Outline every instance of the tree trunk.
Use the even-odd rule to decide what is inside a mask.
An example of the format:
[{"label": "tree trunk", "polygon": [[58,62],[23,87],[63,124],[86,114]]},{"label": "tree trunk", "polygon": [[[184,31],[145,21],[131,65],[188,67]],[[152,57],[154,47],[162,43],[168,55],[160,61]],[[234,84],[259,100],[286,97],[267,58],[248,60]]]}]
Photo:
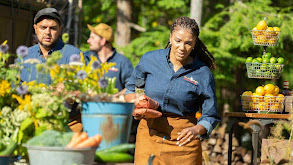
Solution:
[{"label": "tree trunk", "polygon": [[77,6],[75,10],[75,18],[74,33],[74,45],[78,47],[80,47],[81,31],[81,21],[80,17],[81,19],[82,7],[82,0],[78,0],[78,2]]},{"label": "tree trunk", "polygon": [[68,0],[68,4],[69,2],[68,7],[68,18],[66,26],[66,31],[69,35],[70,37],[70,30],[72,18],[72,14],[73,0]]},{"label": "tree trunk", "polygon": [[190,13],[190,17],[194,19],[195,19],[195,20],[198,24],[200,28],[201,26],[202,10],[203,4],[203,0],[191,0]]},{"label": "tree trunk", "polygon": [[130,43],[131,31],[130,23],[132,10],[131,9],[131,0],[117,0],[117,20],[116,39],[116,45],[119,46],[124,46]]}]

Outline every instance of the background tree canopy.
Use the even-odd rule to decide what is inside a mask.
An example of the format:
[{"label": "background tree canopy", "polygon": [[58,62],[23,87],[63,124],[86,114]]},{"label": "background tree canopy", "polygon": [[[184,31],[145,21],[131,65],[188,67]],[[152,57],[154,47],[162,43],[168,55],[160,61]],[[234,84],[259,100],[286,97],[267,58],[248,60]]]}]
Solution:
[{"label": "background tree canopy", "polygon": [[[292,55],[293,23],[292,15],[293,7],[293,2],[288,2],[284,0],[254,0],[232,1],[228,2],[223,0],[217,1],[205,0],[203,5],[203,9],[200,38],[206,45],[217,61],[216,63],[218,67],[214,72],[216,80],[219,109],[222,110],[223,105],[228,103],[230,106],[230,111],[241,111],[240,94],[245,91],[255,89],[257,86],[272,82],[277,85],[282,89],[284,79],[289,80],[293,85],[293,78],[289,74],[293,67],[290,63],[293,59]],[[171,24],[174,19],[180,16],[189,16],[190,10],[190,0],[130,0],[132,13],[130,22],[146,29],[144,33],[131,28],[131,42],[126,46],[116,48],[131,60],[135,66],[139,61],[141,56],[148,51],[164,48],[169,38]],[[266,51],[271,53],[275,57],[284,57],[286,61],[284,69],[281,78],[277,80],[248,79],[245,66],[245,59],[250,56],[253,57],[261,56],[265,47],[254,45],[253,43],[250,31],[260,21],[264,19],[264,17],[268,18],[268,26],[276,26],[281,28],[281,35],[278,44],[273,47],[268,47]],[[88,0],[83,3],[84,25],[83,43],[82,51],[87,49],[86,39],[89,37],[89,31],[86,27],[86,23],[94,25],[103,22],[112,26],[114,30],[116,29],[117,1],[99,0]]]}]

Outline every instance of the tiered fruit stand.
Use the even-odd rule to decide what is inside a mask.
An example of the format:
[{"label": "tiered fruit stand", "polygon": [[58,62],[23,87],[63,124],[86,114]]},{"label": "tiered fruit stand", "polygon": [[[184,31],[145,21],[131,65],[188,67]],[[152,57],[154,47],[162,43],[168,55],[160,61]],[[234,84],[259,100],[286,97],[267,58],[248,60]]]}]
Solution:
[{"label": "tiered fruit stand", "polygon": [[[255,111],[259,113],[264,112],[266,113],[271,112],[282,112],[284,105],[284,101],[285,101],[284,97],[278,96],[265,96],[245,95],[241,95],[242,110],[248,112]],[[280,78],[281,73],[284,66],[283,64],[273,63],[254,63],[246,63],[247,73],[249,78],[266,79],[276,79]],[[252,40],[253,38],[254,45],[260,45],[264,47],[263,54],[264,55],[266,54],[266,50],[267,46],[276,46],[281,32],[279,31],[254,30],[251,30]]]},{"label": "tiered fruit stand", "polygon": [[[229,117],[229,135],[228,158],[228,165],[232,165],[232,137],[234,132],[237,125],[243,124],[245,124],[241,126],[246,129],[249,127],[252,135],[252,156],[251,165],[257,165],[258,163],[259,132],[261,128],[268,124],[274,123],[275,121],[282,120],[288,120],[291,116],[288,114],[274,114],[277,112],[282,112],[284,105],[284,100],[286,99],[278,94],[275,96],[280,90],[271,84],[274,88],[278,89],[276,92],[274,89],[274,93],[270,95],[255,95],[250,91],[246,91],[241,95],[241,99],[242,107],[243,112],[226,112],[224,116]],[[263,86],[266,79],[279,79],[284,65],[279,63],[275,63],[270,61],[270,63],[263,63],[247,62],[246,65],[248,77],[251,78],[263,79]],[[264,47],[263,55],[266,55],[266,50],[267,46],[276,46],[281,32],[280,31],[258,30],[252,29],[251,33],[254,45],[259,45]],[[246,124],[243,122],[249,120]],[[271,113],[273,114],[266,114]]]}]

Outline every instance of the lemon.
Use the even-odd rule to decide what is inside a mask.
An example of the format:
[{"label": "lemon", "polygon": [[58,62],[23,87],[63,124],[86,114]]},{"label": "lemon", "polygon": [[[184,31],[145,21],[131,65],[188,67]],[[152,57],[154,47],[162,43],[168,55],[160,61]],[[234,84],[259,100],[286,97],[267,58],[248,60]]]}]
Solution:
[{"label": "lemon", "polygon": [[264,102],[263,101],[263,96],[257,93],[253,93],[252,99],[254,103]]},{"label": "lemon", "polygon": [[275,85],[275,88],[272,94],[275,96],[277,96],[279,93],[279,87]]},{"label": "lemon", "polygon": [[275,89],[275,85],[271,84],[266,84],[264,87],[265,94],[273,94]]},{"label": "lemon", "polygon": [[276,100],[281,103],[284,102],[285,98],[286,97],[282,94],[278,94],[278,98],[277,96]]},{"label": "lemon", "polygon": [[255,36],[261,35],[262,33],[262,31],[257,31],[257,28],[255,27],[251,30],[253,30],[252,34]]},{"label": "lemon", "polygon": [[277,39],[275,38],[271,38],[267,41],[269,45],[275,45],[277,41]]},{"label": "lemon", "polygon": [[260,86],[258,86],[255,91],[255,93],[260,94],[258,95],[263,96],[265,93],[264,87]]},{"label": "lemon", "polygon": [[259,102],[261,103],[258,103],[256,107],[257,107],[258,110],[262,111],[267,110],[267,105],[263,102]]},{"label": "lemon", "polygon": [[275,101],[274,95],[270,94],[265,94],[264,100],[266,103],[270,105],[274,103]]},{"label": "lemon", "polygon": [[267,25],[265,21],[263,20],[259,22],[256,27],[258,31],[259,30],[266,30],[267,29]]},{"label": "lemon", "polygon": [[274,32],[274,29],[272,27],[268,27],[264,33],[267,38],[271,38],[274,34],[273,30]]},{"label": "lemon", "polygon": [[263,35],[260,35],[255,38],[255,43],[260,44],[264,44],[266,42],[267,38]]},{"label": "lemon", "polygon": [[282,108],[282,104],[278,103],[276,103],[270,107],[270,110],[273,111],[280,111]]}]

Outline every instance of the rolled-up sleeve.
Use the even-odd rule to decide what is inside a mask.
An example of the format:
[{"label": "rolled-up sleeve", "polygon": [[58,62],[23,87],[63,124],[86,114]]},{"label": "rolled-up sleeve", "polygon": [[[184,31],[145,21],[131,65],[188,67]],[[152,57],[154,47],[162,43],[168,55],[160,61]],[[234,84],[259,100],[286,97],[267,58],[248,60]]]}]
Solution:
[{"label": "rolled-up sleeve", "polygon": [[198,124],[202,125],[207,131],[207,133],[203,135],[202,135],[199,137],[206,138],[210,137],[212,131],[217,125],[220,122],[221,118],[218,113],[217,107],[217,103],[215,87],[215,82],[214,78],[212,74],[210,74],[209,84],[208,82],[203,93],[202,115],[198,122]]}]

